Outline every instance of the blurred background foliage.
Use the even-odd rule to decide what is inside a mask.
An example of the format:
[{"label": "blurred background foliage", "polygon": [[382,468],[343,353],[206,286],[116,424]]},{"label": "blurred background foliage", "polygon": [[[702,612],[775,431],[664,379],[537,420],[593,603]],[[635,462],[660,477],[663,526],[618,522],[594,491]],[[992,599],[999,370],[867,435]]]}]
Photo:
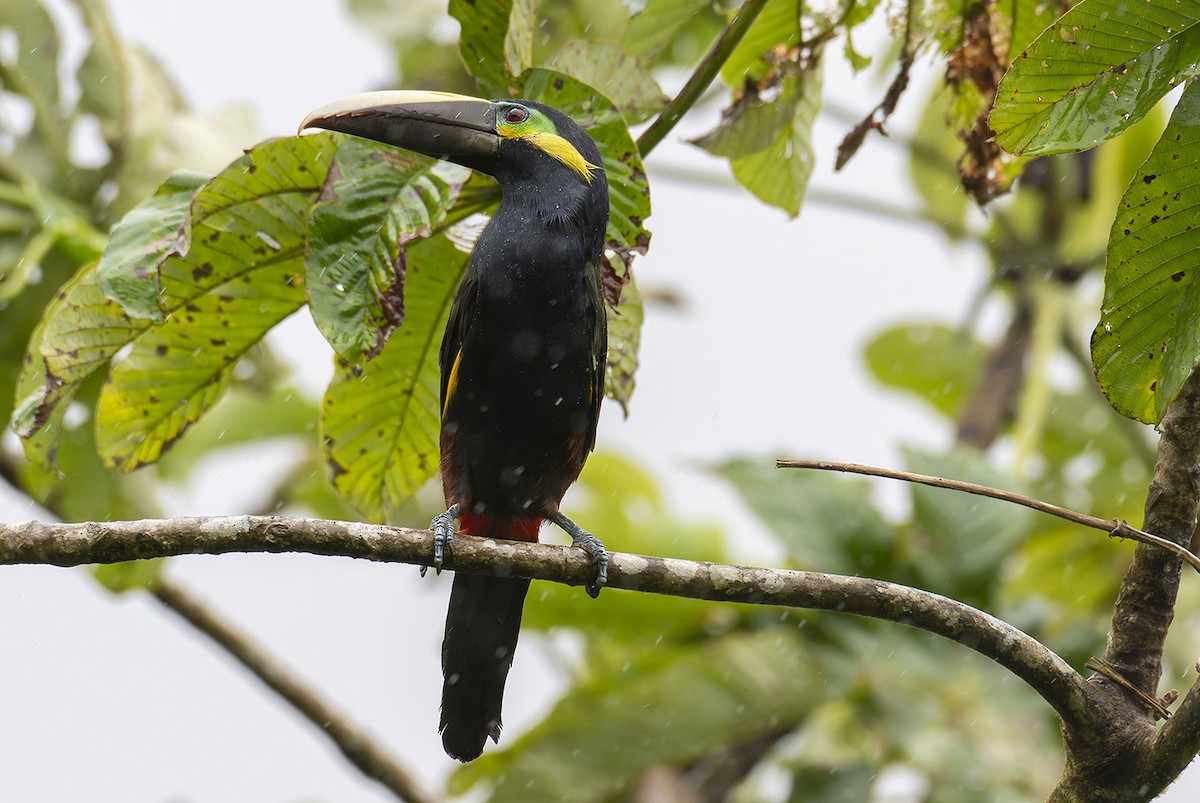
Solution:
[{"label": "blurred background foliage", "polygon": [[[811,154],[811,125],[820,108],[820,63],[830,57],[904,76],[915,56],[946,61],[945,80],[926,98],[904,97],[926,108],[907,147],[923,224],[943,229],[947,241],[984,243],[992,272],[976,306],[952,321],[917,320],[880,331],[863,356],[881,391],[917,398],[944,419],[951,449],[909,444],[906,468],[1013,489],[1102,516],[1139,521],[1154,456],[1150,430],[1116,414],[1095,388],[1085,335],[1094,324],[1099,282],[1114,207],[1166,122],[1159,112],[1093,152],[1026,159],[991,150],[977,132],[1007,61],[1064,9],[1057,3],[832,3],[803,9],[786,0],[770,0],[721,73],[728,106],[720,127],[697,144],[726,158],[747,191],[794,214],[800,210],[812,161],[779,171],[777,154]],[[961,647],[899,626],[832,615],[723,605],[611,591],[597,604],[562,586],[543,583],[533,589],[524,624],[561,653],[568,689],[540,724],[452,775],[448,792],[511,800],[650,800],[666,788],[680,800],[869,800],[902,775],[926,802],[1029,800],[1049,787],[1062,763],[1056,721],[1040,700],[1004,671]],[[36,0],[17,0],[0,6],[0,415],[9,418],[26,345],[55,291],[103,252],[110,227],[176,169],[215,172],[248,141],[246,116],[194,116],[149,53],[115,35],[100,0],[72,0],[92,39],[82,64],[61,64],[57,23]],[[925,588],[981,607],[1038,637],[1077,667],[1099,652],[1128,551],[1062,521],[991,501],[913,486],[905,513],[880,509],[867,481],[775,470],[772,455],[739,456],[710,469],[729,483],[778,546],[782,566],[875,577]],[[66,414],[55,470],[28,460],[12,438],[4,440],[0,476],[56,516],[70,520],[152,518],[169,489],[186,484],[202,462],[233,449],[292,449],[290,466],[269,478],[261,510],[348,519],[358,515],[331,486],[316,430],[319,403],[299,392],[264,341],[241,363],[223,400],[156,465],[123,475],[101,465],[90,420],[102,377],[87,380]],[[734,4],[704,0],[569,0],[523,6],[536,16],[527,57],[590,84],[614,102],[630,126],[650,121],[696,64],[728,23]],[[622,456],[600,452],[590,459],[574,511],[615,550],[735,563],[740,557],[721,531],[668,510],[651,477]],[[458,28],[436,0],[347,0],[361,24],[393,45],[396,85],[477,93],[458,48]],[[402,507],[394,523],[423,527],[441,502],[428,487]],[[893,34],[878,52],[865,53],[854,29],[871,19]],[[118,591],[154,582],[151,573],[107,569],[100,578]],[[1002,332],[988,336],[977,313],[985,300],[1007,311]],[[1200,625],[1187,586],[1177,615],[1189,630]],[[1190,656],[1168,654],[1167,677],[1193,662]],[[968,207],[1003,193],[982,221]]]}]

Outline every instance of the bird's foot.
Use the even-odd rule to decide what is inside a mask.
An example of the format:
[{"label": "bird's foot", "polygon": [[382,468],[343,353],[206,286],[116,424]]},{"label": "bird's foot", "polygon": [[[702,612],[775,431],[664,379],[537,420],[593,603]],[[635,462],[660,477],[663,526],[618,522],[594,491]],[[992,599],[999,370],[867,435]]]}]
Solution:
[{"label": "bird's foot", "polygon": [[585,586],[588,594],[594,598],[598,597],[601,588],[607,583],[608,561],[607,551],[600,540],[560,513],[556,513],[550,519],[571,536],[574,546],[581,548],[590,555],[592,565],[596,571],[594,579]]},{"label": "bird's foot", "polygon": [[[457,503],[449,507],[447,511],[434,517],[429,528],[434,532],[434,549],[433,564],[436,573],[440,574],[445,558],[452,554],[452,547],[456,526],[456,521],[459,517],[460,507]],[[426,575],[427,567],[422,567],[420,573],[422,577]]]}]

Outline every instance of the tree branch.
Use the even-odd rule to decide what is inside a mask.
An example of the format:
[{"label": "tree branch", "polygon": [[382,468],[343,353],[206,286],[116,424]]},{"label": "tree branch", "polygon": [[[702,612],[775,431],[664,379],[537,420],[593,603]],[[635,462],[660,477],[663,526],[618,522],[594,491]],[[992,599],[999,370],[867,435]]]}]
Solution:
[{"label": "tree branch", "polygon": [[745,0],[731,21],[722,32],[682,89],[638,139],[637,144],[640,155],[645,158],[675,126],[686,112],[698,101],[747,32],[766,4],[766,0]]},{"label": "tree branch", "polygon": [[1200,730],[1200,677],[1186,694],[1173,716],[1163,727],[1155,740],[1148,765],[1146,782],[1152,796],[1156,796],[1178,777],[1197,755]]},{"label": "tree branch", "polygon": [[[1124,578],[1117,598],[1104,659],[1126,678],[1145,693],[1155,695],[1161,672],[1161,659],[1167,631],[1173,618],[1182,565],[1176,555],[1139,546]],[[1196,525],[1197,508],[1200,503],[1200,370],[1194,370],[1161,421],[1158,454],[1145,508],[1144,527],[1179,545],[1189,544]]]},{"label": "tree branch", "polygon": [[365,734],[295,677],[277,661],[245,636],[212,612],[200,601],[167,579],[160,579],[151,591],[165,606],[218,644],[325,734],[351,763],[364,774],[385,786],[401,800],[411,803],[434,803],[437,799],[422,788],[413,776]]},{"label": "tree branch", "polygon": [[1200,558],[1178,543],[1133,527],[1123,520],[1105,519],[1075,511],[1025,495],[968,482],[909,472],[849,463],[809,460],[776,460],[777,467],[837,471],[896,479],[988,497],[1017,504],[1095,529],[1107,532],[1110,536],[1131,539],[1171,553],[1200,572]]},{"label": "tree branch", "polygon": [[[1093,689],[1066,662],[1032,637],[993,616],[941,595],[873,579],[777,569],[754,568],[610,552],[609,587],[707,600],[821,609],[887,620],[922,629],[958,642],[996,661],[1026,682],[1054,708],[1068,728],[1095,727]],[[434,536],[428,531],[313,519],[247,516],[72,524],[27,523],[0,525],[0,564],[34,563],[70,566],[199,553],[262,552],[305,552],[429,566],[432,562]],[[567,547],[494,540],[461,535],[455,539],[449,567],[473,573],[523,577],[583,586],[593,575],[589,558],[582,551]]]}]

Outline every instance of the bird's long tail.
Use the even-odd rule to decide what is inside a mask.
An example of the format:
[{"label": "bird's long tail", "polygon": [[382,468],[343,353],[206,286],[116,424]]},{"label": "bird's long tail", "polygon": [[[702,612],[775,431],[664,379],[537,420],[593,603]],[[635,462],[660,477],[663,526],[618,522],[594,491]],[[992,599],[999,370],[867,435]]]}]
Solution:
[{"label": "bird's long tail", "polygon": [[[503,693],[518,638],[523,605],[530,580],[455,573],[442,649],[443,687],[440,727],[445,752],[453,758],[466,762],[480,756],[488,736],[497,742],[502,728],[501,712]],[[486,517],[464,513],[459,520],[459,532],[513,540],[536,541],[540,519]]]}]

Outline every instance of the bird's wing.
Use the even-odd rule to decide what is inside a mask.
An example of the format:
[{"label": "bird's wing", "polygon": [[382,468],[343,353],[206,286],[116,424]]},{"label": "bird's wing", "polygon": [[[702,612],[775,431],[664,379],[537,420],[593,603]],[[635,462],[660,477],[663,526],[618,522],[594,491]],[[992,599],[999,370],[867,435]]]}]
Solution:
[{"label": "bird's wing", "polygon": [[590,426],[588,438],[589,450],[594,449],[601,404],[605,396],[606,373],[606,362],[608,346],[607,329],[607,305],[601,287],[599,264],[586,272],[587,285],[586,302],[590,308],[586,310],[585,320],[595,322],[592,337],[593,374],[591,391],[589,395],[590,409]]},{"label": "bird's wing", "polygon": [[440,405],[443,416],[447,408],[448,399],[454,392],[454,382],[457,378],[455,370],[462,346],[474,316],[478,291],[477,273],[472,260],[463,276],[452,303],[443,337],[439,354],[440,380]]}]

